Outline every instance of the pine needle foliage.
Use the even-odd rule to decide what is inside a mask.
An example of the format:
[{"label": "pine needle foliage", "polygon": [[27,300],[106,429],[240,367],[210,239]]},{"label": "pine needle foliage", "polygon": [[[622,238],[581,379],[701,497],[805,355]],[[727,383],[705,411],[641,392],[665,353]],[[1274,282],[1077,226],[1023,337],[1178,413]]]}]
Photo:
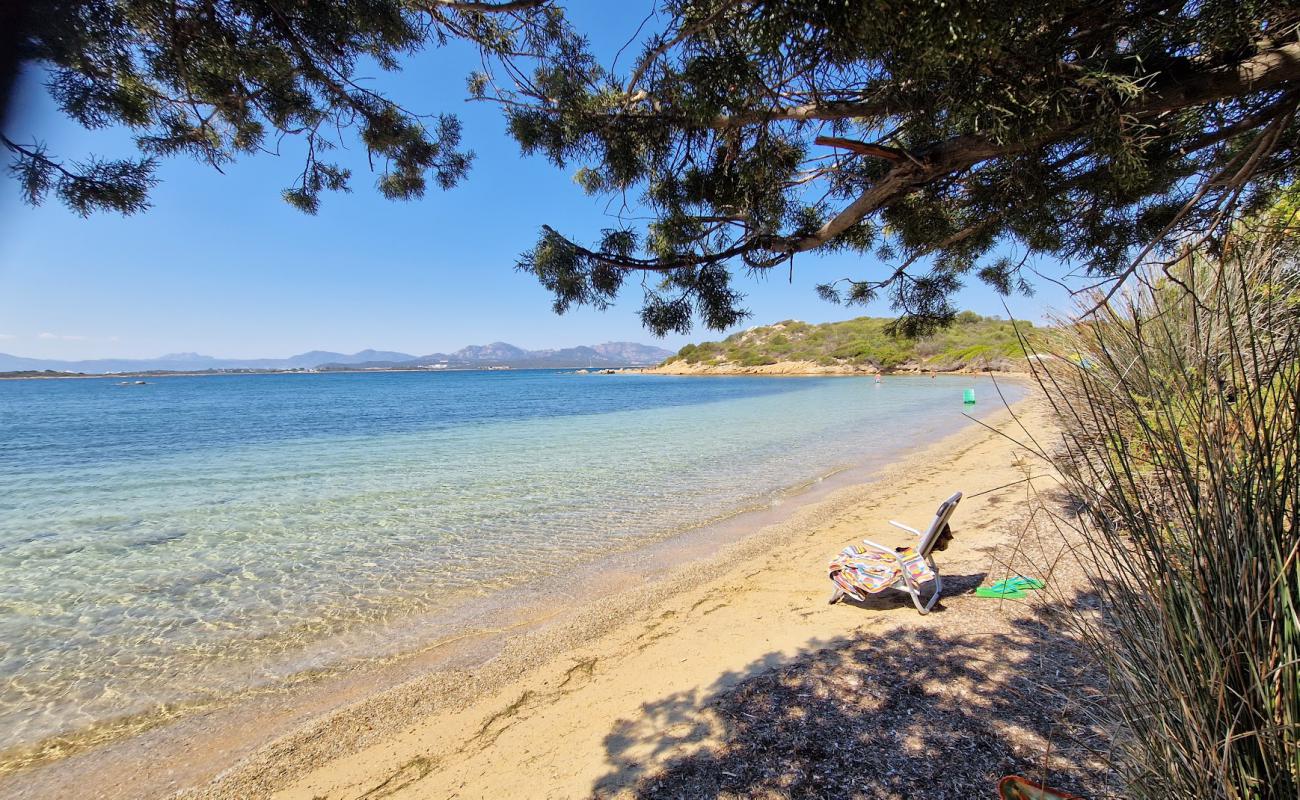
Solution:
[{"label": "pine needle foliage", "polygon": [[630,209],[618,226],[624,235],[584,242],[547,226],[518,264],[556,294],[556,308],[609,304],[623,285],[622,273],[644,275],[644,322],[653,332],[686,331],[697,322],[720,330],[744,318],[743,296],[734,286],[740,274],[791,270],[798,253],[861,253],[864,273],[822,283],[822,297],[853,303],[888,299],[909,334],[920,335],[953,321],[952,295],[968,280],[981,280],[1003,294],[1031,291],[1033,255],[1071,262],[1095,280],[1124,274],[1147,250],[1220,229],[1227,208],[1255,207],[1295,177],[1300,133],[1294,115],[1300,96],[1300,8],[1295,3],[1216,0],[1195,3],[1004,0],[665,0],[658,11],[665,29],[642,38],[640,55],[605,68],[578,42],[545,49],[526,80],[493,82],[521,148],[574,168],[581,188]]},{"label": "pine needle foliage", "polygon": [[306,143],[302,170],[283,192],[283,199],[304,212],[315,213],[325,192],[348,191],[352,172],[328,158],[349,130],[361,140],[377,170],[376,188],[385,198],[406,200],[421,197],[431,184],[448,189],[466,176],[474,154],[463,146],[461,122],[452,114],[418,114],[372,87],[366,73],[398,69],[412,53],[461,37],[488,54],[508,52],[523,29],[545,23],[547,0],[521,0],[499,3],[384,0],[216,0],[206,3],[171,0],[38,0],[14,17],[24,21],[18,54],[23,65],[44,70],[48,92],[65,115],[90,130],[122,125],[134,132],[138,158],[60,159],[38,140],[5,131],[0,140],[12,157],[11,168],[26,202],[39,204],[52,194],[80,216],[107,210],[129,215],[147,209],[159,158],[187,156],[219,170],[236,159],[262,151],[276,152],[285,137]]}]

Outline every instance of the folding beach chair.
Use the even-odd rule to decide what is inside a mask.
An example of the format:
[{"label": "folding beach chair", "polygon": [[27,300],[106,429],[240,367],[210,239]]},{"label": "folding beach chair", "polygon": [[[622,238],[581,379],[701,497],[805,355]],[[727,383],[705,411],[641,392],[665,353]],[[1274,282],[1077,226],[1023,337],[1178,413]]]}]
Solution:
[{"label": "folding beach chair", "polygon": [[[918,536],[916,545],[890,548],[869,540],[862,540],[865,547],[851,546],[845,549],[831,561],[827,571],[836,588],[828,601],[833,604],[846,596],[861,601],[869,594],[875,594],[890,588],[907,592],[921,615],[928,613],[936,602],[942,589],[942,580],[933,558],[933,552],[945,549],[952,536],[948,522],[963,494],[957,492],[940,505],[930,525],[924,533],[892,519],[890,524]],[[933,583],[929,600],[922,603],[921,585]]]}]

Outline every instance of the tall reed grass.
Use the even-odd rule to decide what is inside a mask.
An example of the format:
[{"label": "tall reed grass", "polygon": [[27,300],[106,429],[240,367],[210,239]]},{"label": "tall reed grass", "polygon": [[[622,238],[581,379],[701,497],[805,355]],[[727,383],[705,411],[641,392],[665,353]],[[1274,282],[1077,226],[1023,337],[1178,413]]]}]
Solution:
[{"label": "tall reed grass", "polygon": [[1110,720],[1117,731],[1114,763],[1133,798],[1300,798],[1300,383],[1300,277],[1289,232],[1238,230],[1213,256],[1190,252],[1169,268],[1151,272],[1133,289],[1089,315],[1064,324],[1054,358],[1033,360],[1035,373],[1061,420],[1064,445],[1053,458],[1079,504],[1087,556],[1096,572],[1101,614],[1089,617],[1084,630],[1110,675]]}]

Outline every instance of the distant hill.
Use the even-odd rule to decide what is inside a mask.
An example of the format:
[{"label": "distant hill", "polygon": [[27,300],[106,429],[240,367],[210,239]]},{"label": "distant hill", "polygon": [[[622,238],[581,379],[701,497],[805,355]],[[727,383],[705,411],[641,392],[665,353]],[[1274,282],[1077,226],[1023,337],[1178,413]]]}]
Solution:
[{"label": "distant hill", "polygon": [[602,356],[614,360],[621,360],[629,364],[652,364],[661,361],[665,358],[663,354],[670,352],[658,347],[629,342],[610,342],[593,346],[592,349]]},{"label": "distant hill", "polygon": [[[1012,370],[1022,368],[1024,353],[1011,322],[962,311],[953,325],[930,337],[912,340],[891,335],[887,330],[892,319],[867,317],[814,325],[793,319],[736,333],[721,341],[687,345],[655,370],[670,373],[826,373],[872,371],[911,371]],[[1017,322],[1022,333],[1033,334],[1033,324]]]},{"label": "distant hill", "polygon": [[487,345],[474,345],[468,346],[444,358],[471,363],[497,364],[502,365],[528,357],[530,352],[504,342],[494,342]]},{"label": "distant hill", "polygon": [[415,356],[401,352],[366,349],[350,355],[325,351],[312,351],[285,359],[294,367],[314,368],[326,363],[357,364],[378,361],[403,361],[411,359]]},{"label": "distant hill", "polygon": [[415,356],[407,353],[369,349],[350,354],[327,351],[311,351],[286,358],[239,359],[221,358],[195,353],[172,353],[149,359],[97,359],[74,361],[30,358],[0,353],[0,372],[55,372],[97,374],[147,372],[185,372],[231,370],[350,369],[372,369],[383,368],[412,369],[439,364],[447,368],[483,368],[490,367],[533,368],[602,367],[654,365],[673,354],[665,349],[627,342],[613,342],[587,347],[529,351],[501,341],[486,345],[466,347],[451,354],[436,353],[424,356]]},{"label": "distant hill", "polygon": [[97,359],[73,361],[28,358],[0,353],[0,371],[45,370],[99,374],[120,372],[234,370],[273,370],[314,368],[323,363],[356,363],[384,358],[407,360],[415,357],[408,354],[384,351],[365,350],[354,354],[348,354],[325,351],[311,351],[286,358],[240,359],[219,358],[195,353],[172,353],[149,359]]},{"label": "distant hill", "polygon": [[562,349],[526,350],[504,342],[494,342],[487,345],[468,346],[453,353],[434,353],[404,361],[388,360],[354,364],[332,363],[322,365],[320,369],[369,368],[376,369],[469,368],[507,367],[516,369],[539,368],[592,368],[654,365],[671,356],[672,352],[661,348],[629,342],[612,342],[591,346],[582,346]]}]

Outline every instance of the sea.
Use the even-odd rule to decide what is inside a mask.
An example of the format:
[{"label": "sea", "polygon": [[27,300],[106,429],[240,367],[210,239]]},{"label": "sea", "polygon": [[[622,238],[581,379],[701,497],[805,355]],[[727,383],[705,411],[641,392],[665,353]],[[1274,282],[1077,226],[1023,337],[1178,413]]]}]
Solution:
[{"label": "sea", "polygon": [[[143,385],[114,378],[0,381],[0,767],[8,757],[136,719],[177,714],[223,696],[350,660],[377,657],[376,642],[415,647],[406,620],[435,618],[497,593],[518,591],[604,557],[696,531],[737,514],[796,499],[809,485],[846,469],[869,471],[961,428],[1002,403],[987,380],[968,377],[702,377],[505,370],[229,375],[148,378]],[[979,385],[977,405],[963,405],[963,390]],[[1012,383],[1001,387],[1010,403],[1024,394]]]}]

